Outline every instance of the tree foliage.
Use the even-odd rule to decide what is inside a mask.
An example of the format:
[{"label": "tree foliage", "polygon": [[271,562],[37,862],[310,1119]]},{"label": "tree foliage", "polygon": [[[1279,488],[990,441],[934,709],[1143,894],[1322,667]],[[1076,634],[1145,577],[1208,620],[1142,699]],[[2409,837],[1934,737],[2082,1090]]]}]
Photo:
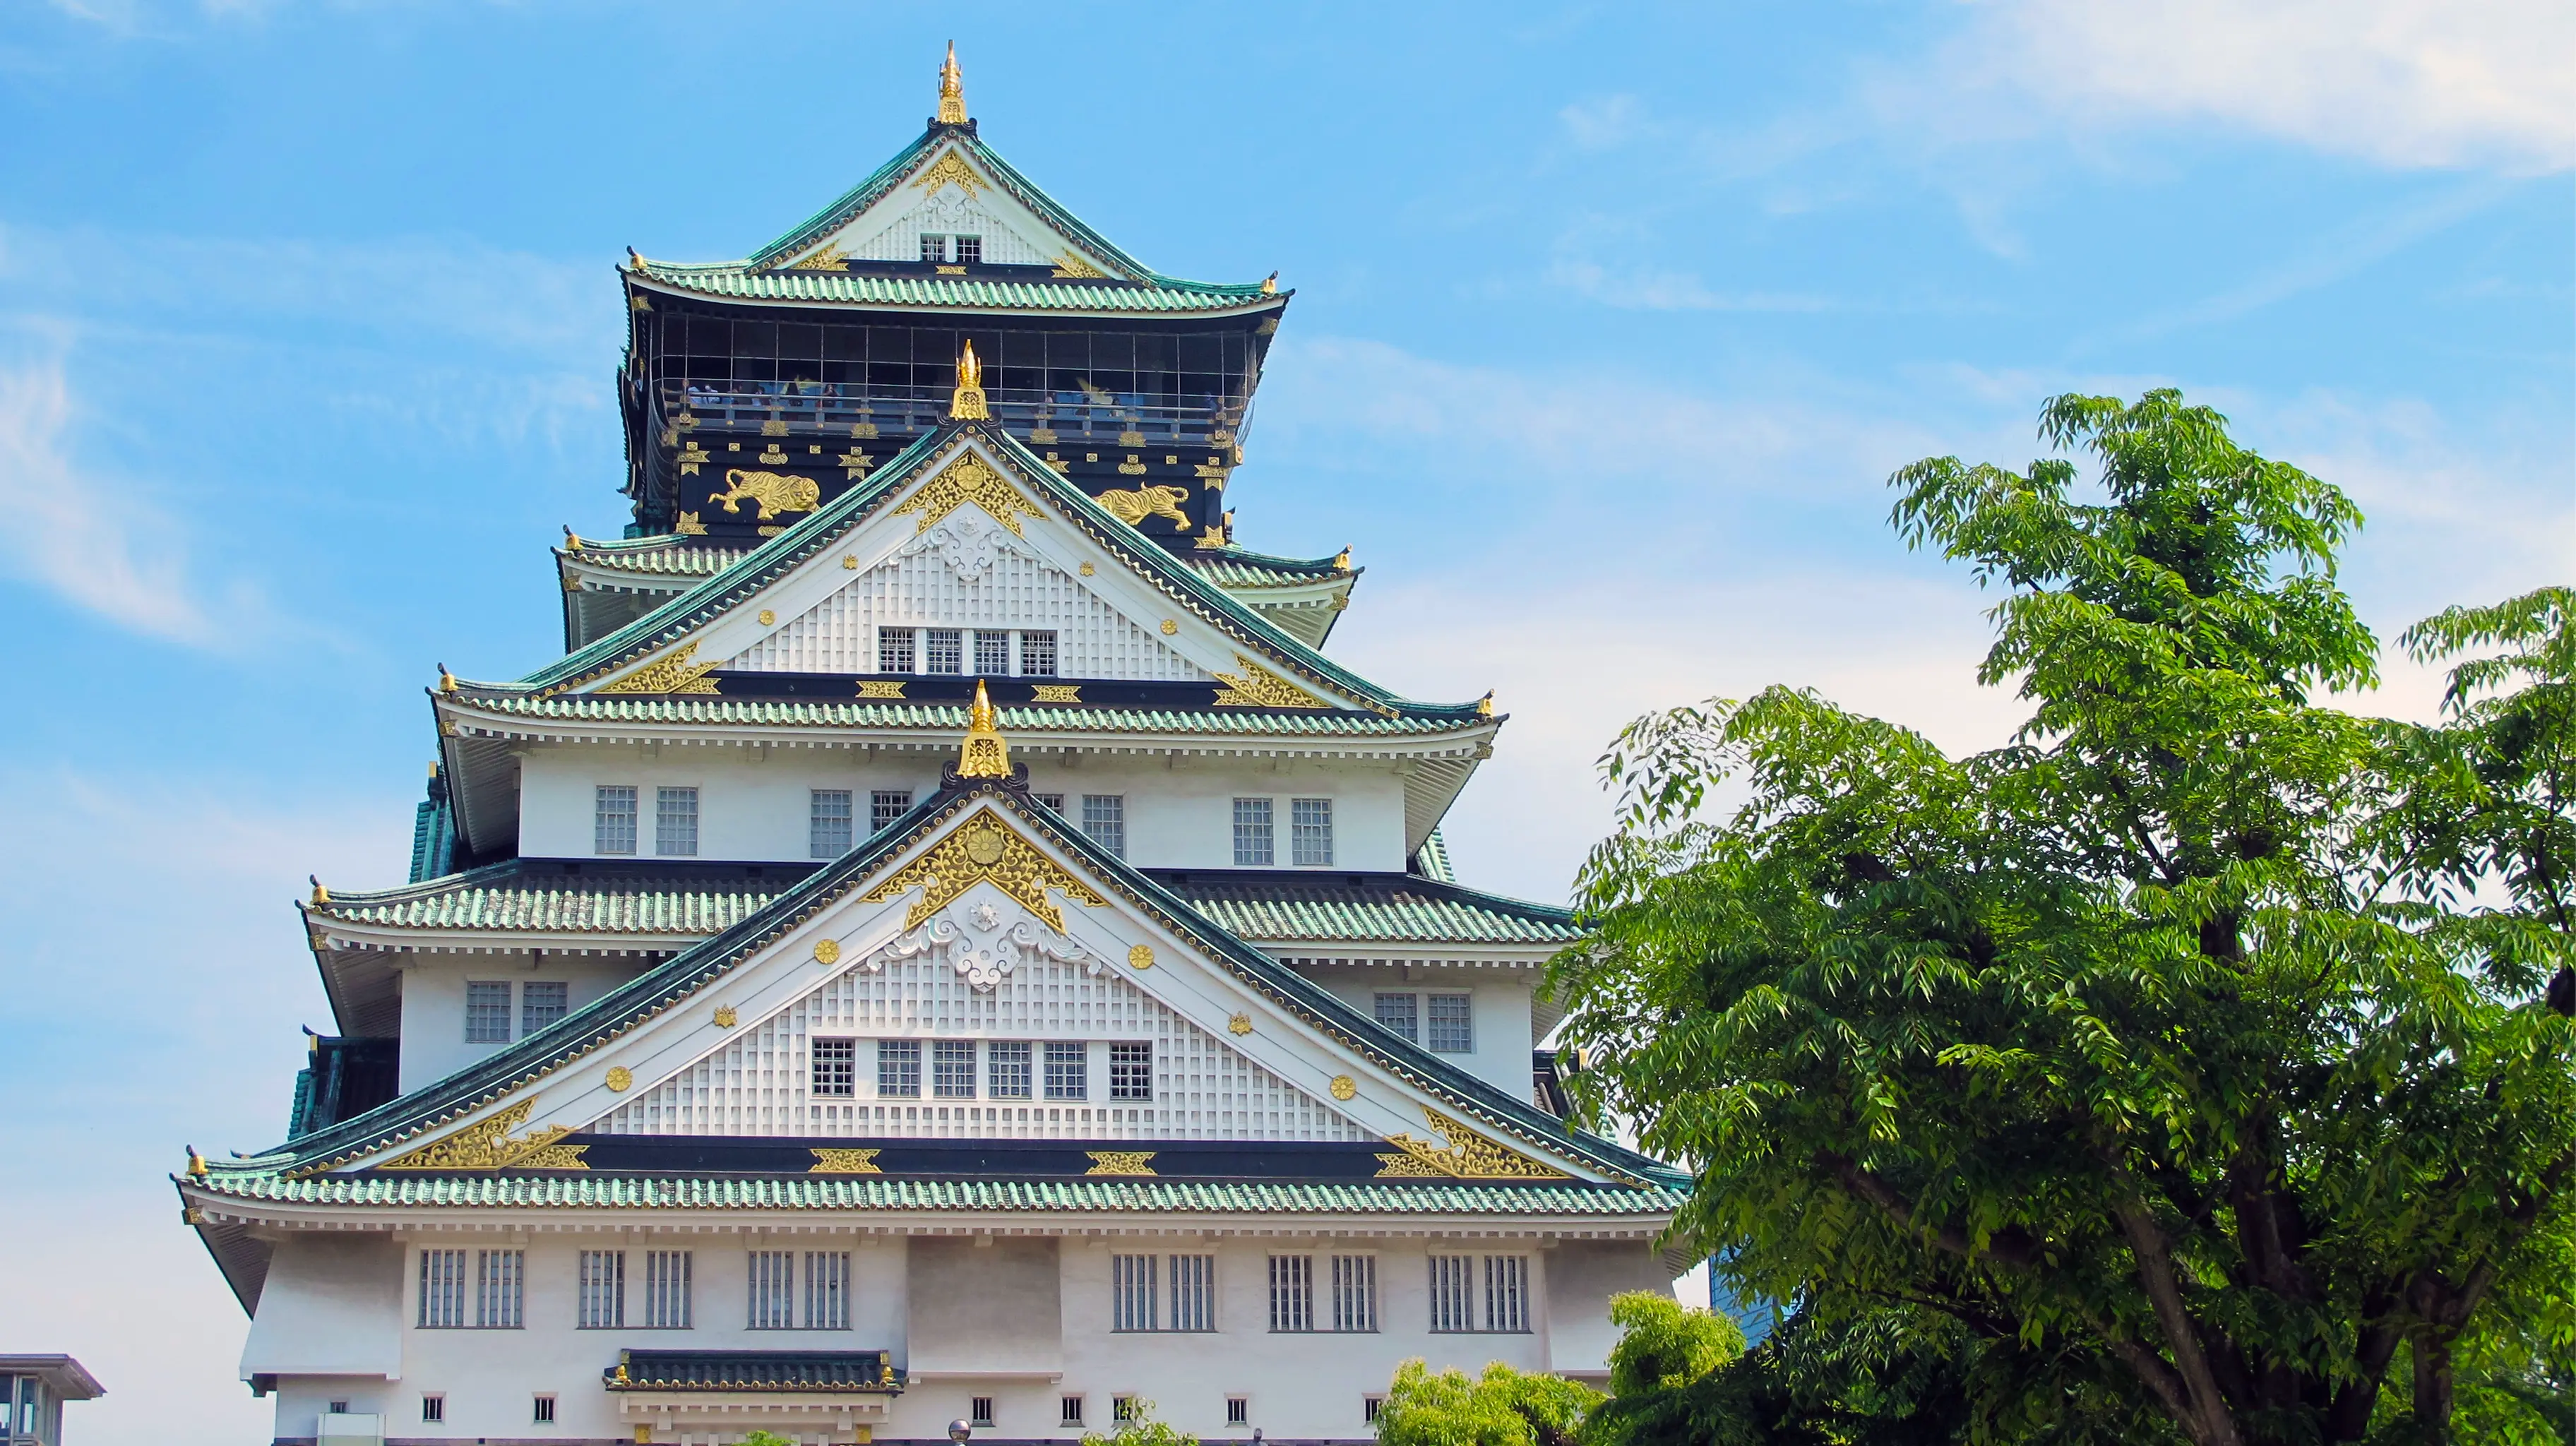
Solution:
[{"label": "tree foliage", "polygon": [[1129,1402],[1124,1415],[1118,1418],[1111,1432],[1087,1432],[1081,1439],[1082,1446],[1199,1446],[1199,1438],[1193,1434],[1182,1432],[1168,1423],[1155,1418],[1153,1402],[1139,1398]]},{"label": "tree foliage", "polygon": [[[2569,870],[2576,848],[2567,790],[2576,648],[2565,589],[2430,619],[2403,640],[2421,657],[2459,660],[2445,724],[2420,728],[2354,717],[2315,700],[2375,683],[2377,644],[2334,581],[2335,556],[2360,514],[2332,485],[2236,446],[2219,415],[2163,390],[2136,401],[2060,396],[2042,411],[2042,438],[2099,466],[2089,483],[2062,457],[2014,471],[1941,457],[1899,471],[1895,526],[2002,591],[1981,681],[2017,686],[2031,714],[2009,746],[1954,759],[1911,730],[1784,688],[1640,719],[1603,760],[1622,793],[1620,831],[1593,851],[1578,887],[1596,940],[1558,960],[1551,981],[1593,1066],[1573,1082],[1582,1101],[1637,1122],[1643,1144],[1700,1172],[1679,1227],[1725,1255],[1739,1290],[1807,1304],[1835,1331],[1891,1310],[1940,1318],[1977,1345],[1969,1404],[1982,1430],[2008,1434],[2073,1419],[2173,1431],[2202,1446],[2357,1441],[2391,1430],[2381,1387],[2401,1371],[2409,1433],[2447,1439],[2458,1353],[2504,1328],[2562,1358],[2576,1343],[2567,1277],[2576,1132]],[[1743,801],[1711,812],[1721,782]]]},{"label": "tree foliage", "polygon": [[1574,1446],[1586,1416],[1604,1398],[1591,1388],[1555,1375],[1524,1373],[1496,1361],[1475,1378],[1455,1368],[1432,1373],[1423,1360],[1402,1362],[1379,1411],[1377,1430],[1379,1446]]}]

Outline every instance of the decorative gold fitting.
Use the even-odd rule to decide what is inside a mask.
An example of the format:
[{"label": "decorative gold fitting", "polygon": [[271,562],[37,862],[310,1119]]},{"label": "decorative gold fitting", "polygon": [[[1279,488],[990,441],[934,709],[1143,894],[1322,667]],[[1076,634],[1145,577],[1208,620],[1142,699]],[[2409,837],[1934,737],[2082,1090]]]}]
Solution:
[{"label": "decorative gold fitting", "polygon": [[563,530],[566,541],[566,551],[577,553],[583,550],[583,541],[568,525],[564,525]]},{"label": "decorative gold fitting", "polygon": [[1262,295],[1268,296],[1277,294],[1278,288],[1277,283],[1278,273],[1275,271],[1263,280],[1260,290]]},{"label": "decorative gold fitting", "polygon": [[329,905],[331,901],[327,888],[321,885],[316,875],[307,875],[312,887],[309,904],[316,907]]},{"label": "decorative gold fitting", "polygon": [[989,698],[985,682],[979,678],[971,709],[969,729],[961,744],[957,774],[962,778],[987,777],[1007,778],[1013,774],[1006,741],[996,728],[997,713]]},{"label": "decorative gold fitting", "polygon": [[963,343],[956,370],[957,383],[949,414],[955,420],[986,419],[990,416],[985,395],[980,385],[981,366],[969,338]]},{"label": "decorative gold fitting", "polygon": [[1493,691],[1489,690],[1476,704],[1476,713],[1479,718],[1492,718],[1495,712]]},{"label": "decorative gold fitting", "polygon": [[941,124],[963,124],[969,119],[962,91],[962,74],[958,66],[952,40],[948,44],[946,57],[940,73],[939,94],[937,117]]},{"label": "decorative gold fitting", "polygon": [[186,1147],[187,1155],[186,1173],[192,1178],[202,1180],[208,1177],[208,1167],[204,1158],[191,1145]]},{"label": "decorative gold fitting", "polygon": [[457,692],[459,687],[457,679],[440,663],[439,668],[439,691],[450,694]]}]

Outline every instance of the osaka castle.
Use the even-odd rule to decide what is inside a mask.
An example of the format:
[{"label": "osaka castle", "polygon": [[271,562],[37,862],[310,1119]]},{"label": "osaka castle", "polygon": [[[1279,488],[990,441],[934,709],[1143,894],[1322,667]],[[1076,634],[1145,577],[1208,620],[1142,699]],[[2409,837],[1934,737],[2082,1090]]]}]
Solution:
[{"label": "osaka castle", "polygon": [[1413,702],[1323,652],[1360,576],[1347,554],[1288,559],[1240,547],[1228,491],[1288,290],[1165,277],[1083,223],[990,149],[968,112],[952,51],[926,131],[819,214],[739,261],[682,264],[633,254],[618,272],[631,331],[619,376],[632,522],[617,541],[567,535],[555,553],[566,653],[514,681],[441,668],[424,701],[435,754],[406,881],[320,878],[301,914],[335,1026],[312,1040],[282,1144],[190,1157],[173,1184],[250,1323],[240,1373],[275,1404],[276,1441],[733,1443],[758,1430],[803,1443],[1073,1440],[1144,1412],[1211,1441],[1362,1442],[1401,1360],[1605,1377],[1613,1293],[1664,1289],[1686,1263],[1658,1245],[1688,1182],[1670,1168],[1567,1125],[1539,987],[1545,960],[1582,936],[1567,912],[1468,889],[1452,877],[1438,827],[1506,721],[1487,700]]}]

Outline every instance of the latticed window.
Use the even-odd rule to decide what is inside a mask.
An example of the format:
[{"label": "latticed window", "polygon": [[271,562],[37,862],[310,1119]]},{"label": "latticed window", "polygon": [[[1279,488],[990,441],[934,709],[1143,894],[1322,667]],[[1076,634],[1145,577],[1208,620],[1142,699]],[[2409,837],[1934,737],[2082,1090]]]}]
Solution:
[{"label": "latticed window", "polygon": [[463,1250],[433,1249],[420,1252],[418,1313],[417,1322],[420,1328],[463,1328],[466,1324],[466,1290],[467,1252]]},{"label": "latticed window", "polygon": [[1174,1255],[1169,1258],[1171,1285],[1171,1312],[1169,1330],[1205,1332],[1215,1330],[1216,1258],[1212,1255]]},{"label": "latticed window", "polygon": [[952,238],[954,250],[954,261],[960,264],[980,263],[982,259],[981,237],[973,235],[960,235]]},{"label": "latticed window", "polygon": [[871,834],[882,832],[901,818],[913,807],[913,794],[908,790],[876,790],[871,793]]},{"label": "latticed window", "polygon": [[826,1252],[805,1253],[805,1328],[816,1330],[849,1330],[850,1252]]},{"label": "latticed window", "polygon": [[1463,993],[1433,993],[1427,998],[1427,1045],[1432,1051],[1450,1053],[1471,1053],[1474,1049],[1471,996]]},{"label": "latticed window", "polygon": [[501,1043],[510,1039],[511,986],[508,982],[468,981],[466,998],[465,1037],[467,1043]]},{"label": "latticed window", "polygon": [[578,1256],[578,1327],[584,1329],[622,1329],[625,1324],[625,1252],[584,1250]]},{"label": "latticed window", "polygon": [[924,629],[926,646],[923,672],[930,674],[958,674],[963,672],[963,632],[959,629]]},{"label": "latticed window", "polygon": [[1368,1255],[1336,1255],[1331,1258],[1332,1282],[1332,1329],[1341,1332],[1374,1332],[1378,1330],[1376,1257]]},{"label": "latticed window", "polygon": [[849,1098],[855,1095],[856,1039],[818,1037],[810,1040],[810,1092],[813,1096],[831,1098]]},{"label": "latticed window", "polygon": [[1028,1099],[1032,1097],[1032,1052],[1030,1043],[1023,1041],[995,1041],[987,1044],[987,1089],[993,1099]]},{"label": "latticed window", "polygon": [[881,1040],[878,1045],[878,1094],[883,1097],[918,1098],[921,1092],[921,1055],[918,1040]]},{"label": "latticed window", "polygon": [[909,628],[879,628],[878,633],[878,665],[880,673],[912,673],[915,669],[915,654],[916,630]]},{"label": "latticed window", "polygon": [[1373,996],[1374,1017],[1380,1025],[1411,1041],[1419,1041],[1417,996],[1411,993],[1380,992]]},{"label": "latticed window", "polygon": [[1010,635],[1007,631],[979,630],[974,633],[974,667],[977,675],[991,677],[1009,676],[1010,672]]},{"label": "latticed window", "polygon": [[1483,1258],[1485,1295],[1484,1328],[1491,1332],[1519,1333],[1528,1331],[1527,1296],[1528,1258],[1520,1256],[1488,1256]]},{"label": "latticed window", "polygon": [[809,819],[809,856],[816,858],[836,858],[849,850],[853,841],[853,802],[851,790],[810,790]]},{"label": "latticed window", "polygon": [[1024,631],[1020,634],[1021,670],[1023,674],[1037,676],[1055,676],[1058,671],[1057,633],[1052,630]]},{"label": "latticed window", "polygon": [[644,1326],[655,1329],[693,1329],[693,1254],[688,1251],[651,1251],[646,1254],[646,1288]]},{"label": "latticed window", "polygon": [[666,787],[657,788],[657,854],[664,856],[695,856],[698,852],[698,790],[694,787]]},{"label": "latticed window", "polygon": [[1083,1101],[1088,1098],[1087,1081],[1087,1046],[1079,1042],[1048,1042],[1045,1047],[1045,1099]]},{"label": "latticed window", "polygon": [[932,263],[941,263],[947,260],[947,238],[944,234],[921,233],[919,237],[920,261]]},{"label": "latticed window", "polygon": [[1276,1333],[1310,1332],[1314,1326],[1313,1257],[1306,1255],[1273,1255],[1268,1257],[1269,1293],[1269,1331]]},{"label": "latticed window", "polygon": [[1438,1333],[1456,1333],[1474,1331],[1473,1294],[1475,1258],[1471,1256],[1431,1255],[1429,1259],[1429,1330]]},{"label": "latticed window", "polygon": [[535,1033],[553,1024],[568,1012],[568,983],[563,981],[530,981],[520,986],[521,1002],[521,1032],[523,1036]]},{"label": "latticed window", "polygon": [[757,1330],[781,1330],[794,1328],[795,1255],[788,1251],[754,1251],[749,1253],[747,1328]]},{"label": "latticed window", "polygon": [[1273,835],[1273,799],[1239,797],[1232,800],[1232,817],[1234,862],[1237,867],[1268,867],[1275,862]]},{"label": "latticed window", "polygon": [[1087,794],[1082,796],[1081,826],[1084,833],[1116,857],[1125,858],[1124,795],[1103,795]]},{"label": "latticed window", "polygon": [[635,787],[623,785],[600,785],[595,788],[595,852],[604,855],[631,855],[637,851],[637,791]]},{"label": "latticed window", "polygon": [[1058,793],[1038,793],[1033,795],[1042,806],[1060,815],[1064,812],[1065,795]]},{"label": "latticed window", "polygon": [[1153,1096],[1153,1058],[1151,1042],[1121,1042],[1110,1045],[1109,1096],[1111,1100],[1151,1100]]},{"label": "latticed window", "polygon": [[1318,798],[1292,799],[1292,862],[1298,866],[1331,866],[1334,862],[1332,800]]},{"label": "latticed window", "polygon": [[939,1040],[932,1043],[932,1087],[934,1098],[974,1098],[976,1094],[976,1043],[971,1040]]},{"label": "latticed window", "polygon": [[1113,1255],[1113,1330],[1123,1332],[1158,1330],[1159,1257],[1152,1255]]},{"label": "latticed window", "polygon": [[523,1327],[524,1273],[524,1250],[478,1250],[477,1261],[475,1326],[488,1329],[518,1329]]}]

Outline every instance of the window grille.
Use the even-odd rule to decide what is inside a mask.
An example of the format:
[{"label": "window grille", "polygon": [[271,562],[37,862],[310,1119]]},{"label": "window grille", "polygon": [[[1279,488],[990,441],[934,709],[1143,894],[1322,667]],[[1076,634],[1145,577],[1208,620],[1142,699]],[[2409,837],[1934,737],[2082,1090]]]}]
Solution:
[{"label": "window grille", "polygon": [[553,1024],[568,1012],[568,983],[563,981],[530,981],[520,986],[521,1004],[521,1036],[533,1034]]},{"label": "window grille", "polygon": [[974,670],[979,676],[994,677],[1008,676],[1010,672],[1010,634],[1006,631],[978,629],[974,634]]},{"label": "window grille", "polygon": [[944,263],[947,259],[947,236],[922,232],[919,237],[920,261],[932,263]]},{"label": "window grille", "polygon": [[1273,801],[1268,798],[1238,798],[1232,800],[1234,864],[1239,867],[1268,867],[1275,863],[1273,839]]},{"label": "window grille", "polygon": [[936,1098],[974,1098],[976,1094],[975,1068],[976,1064],[976,1043],[971,1040],[938,1040],[932,1044],[932,1093]]},{"label": "window grille", "polygon": [[1058,669],[1057,633],[1052,630],[1025,631],[1020,634],[1021,672],[1026,675],[1041,676],[1055,676]]},{"label": "window grille", "polygon": [[1121,1042],[1110,1045],[1109,1096],[1110,1100],[1151,1100],[1153,1096],[1153,1045],[1149,1042]]},{"label": "window grille", "polygon": [[1378,1330],[1378,1320],[1375,1257],[1367,1255],[1338,1255],[1331,1258],[1332,1276],[1332,1330],[1343,1332],[1374,1332]]},{"label": "window grille", "polygon": [[1088,1098],[1087,1081],[1087,1046],[1079,1042],[1050,1042],[1045,1045],[1045,1097],[1050,1100],[1084,1100]]},{"label": "window grille", "polygon": [[1060,1397],[1060,1423],[1065,1426],[1080,1426],[1084,1424],[1084,1397],[1080,1395],[1065,1395]]},{"label": "window grille", "polygon": [[1028,1099],[1032,1097],[1031,1045],[1024,1041],[994,1041],[986,1045],[988,1094],[995,1099]]},{"label": "window grille", "polygon": [[1313,1331],[1313,1264],[1311,1255],[1273,1255],[1268,1257],[1269,1287],[1269,1330],[1274,1333],[1300,1333]]},{"label": "window grille", "polygon": [[1472,1053],[1474,1048],[1470,995],[1433,993],[1427,997],[1427,1047],[1436,1052],[1453,1053]]},{"label": "window grille", "polygon": [[1235,1426],[1249,1424],[1249,1401],[1247,1397],[1227,1397],[1227,1424]]},{"label": "window grille", "polygon": [[919,1042],[907,1040],[881,1040],[878,1045],[878,1093],[881,1097],[918,1098],[921,1092],[921,1060]]},{"label": "window grille", "polygon": [[1485,1329],[1490,1332],[1523,1333],[1529,1329],[1527,1317],[1527,1258],[1519,1256],[1488,1256],[1483,1259],[1485,1292]]},{"label": "window grille", "polygon": [[556,1419],[556,1397],[552,1395],[538,1395],[533,1397],[532,1421],[537,1424],[553,1424]]},{"label": "window grille", "polygon": [[1437,1333],[1471,1332],[1475,1328],[1472,1307],[1474,1257],[1434,1255],[1429,1257],[1430,1331]]},{"label": "window grille", "polygon": [[1064,809],[1065,795],[1058,793],[1039,793],[1033,795],[1040,804],[1051,811],[1061,815]]},{"label": "window grille", "polygon": [[851,791],[817,789],[810,792],[809,821],[809,856],[816,858],[836,858],[849,850],[853,842],[853,803]]},{"label": "window grille", "polygon": [[924,672],[930,674],[960,674],[963,670],[963,630],[933,628],[924,630],[926,637]]},{"label": "window grille", "polygon": [[811,1330],[849,1330],[849,1300],[851,1257],[850,1252],[807,1252],[804,1257],[805,1275],[805,1305],[804,1328]]},{"label": "window grille", "polygon": [[871,793],[871,834],[880,833],[902,818],[913,807],[913,794],[908,790],[876,790]]},{"label": "window grille", "polygon": [[990,1427],[994,1425],[994,1398],[986,1397],[971,1397],[970,1401],[969,1424],[978,1427]]},{"label": "window grille", "polygon": [[1113,1420],[1122,1422],[1138,1420],[1140,1414],[1137,1404],[1137,1398],[1131,1395],[1113,1396]]},{"label": "window grille", "polygon": [[963,264],[981,263],[981,236],[961,235],[953,238],[955,263]]},{"label": "window grille", "polygon": [[595,788],[595,852],[604,855],[633,855],[637,850],[637,790],[634,786],[602,785]]},{"label": "window grille", "polygon": [[1113,1260],[1113,1330],[1123,1332],[1153,1331],[1158,1328],[1158,1257],[1153,1255],[1114,1255]]},{"label": "window grille", "polygon": [[421,1399],[421,1419],[426,1423],[443,1423],[445,1419],[443,1394],[424,1394]]},{"label": "window grille", "polygon": [[910,628],[879,628],[878,633],[878,665],[880,673],[911,673],[915,671],[915,630]]},{"label": "window grille", "polygon": [[787,1251],[754,1251],[749,1253],[747,1328],[757,1330],[793,1329],[794,1253]]},{"label": "window grille", "polygon": [[510,1035],[511,985],[507,982],[472,981],[467,984],[465,1038],[467,1043],[496,1043],[509,1041]]},{"label": "window grille", "polygon": [[620,1329],[624,1328],[625,1274],[625,1254],[621,1251],[579,1251],[578,1272],[579,1304],[578,1327],[584,1329]]},{"label": "window grille", "polygon": [[695,856],[698,852],[698,790],[694,787],[662,787],[657,790],[657,854],[664,856]]},{"label": "window grille", "polygon": [[478,1250],[477,1256],[476,1305],[475,1326],[486,1329],[518,1329],[523,1327],[524,1271],[524,1250]]},{"label": "window grille", "polygon": [[1376,1022],[1410,1041],[1418,1041],[1418,997],[1411,993],[1395,993],[1379,992],[1372,997]]},{"label": "window grille", "polygon": [[646,1257],[646,1293],[644,1326],[654,1329],[693,1329],[692,1253],[688,1251],[650,1251]]},{"label": "window grille", "polygon": [[1334,863],[1332,799],[1292,799],[1292,862],[1298,866],[1330,866]]},{"label": "window grille", "polygon": [[1082,796],[1082,831],[1116,857],[1125,858],[1124,795],[1101,795],[1087,794]]},{"label": "window grille", "polygon": [[1215,1257],[1211,1255],[1175,1255],[1170,1257],[1172,1304],[1170,1329],[1174,1331],[1208,1332],[1215,1330]]},{"label": "window grille", "polygon": [[465,1302],[466,1251],[459,1249],[422,1250],[420,1257],[419,1299],[417,1320],[419,1328],[461,1328],[466,1325]]},{"label": "window grille", "polygon": [[1364,1422],[1373,1425],[1380,1421],[1384,1400],[1382,1396],[1371,1395],[1364,1396],[1363,1405]]},{"label": "window grille", "polygon": [[855,1093],[856,1039],[816,1037],[809,1041],[811,1096],[830,1098],[852,1098]]}]

